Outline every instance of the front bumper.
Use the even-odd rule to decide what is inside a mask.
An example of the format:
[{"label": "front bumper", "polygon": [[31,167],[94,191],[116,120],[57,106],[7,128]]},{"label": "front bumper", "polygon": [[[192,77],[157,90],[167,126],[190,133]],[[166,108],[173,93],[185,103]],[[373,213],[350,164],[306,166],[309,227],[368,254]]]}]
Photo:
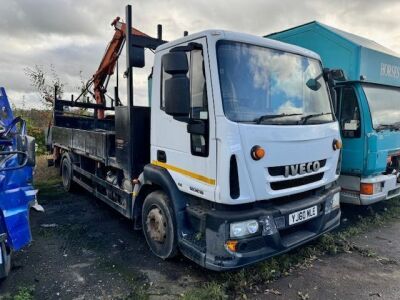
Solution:
[{"label": "front bumper", "polygon": [[[361,178],[353,176],[342,176],[346,178],[340,178],[339,181],[343,187],[341,194],[341,202],[346,203],[360,205],[370,205],[380,201],[387,200],[400,195],[400,183],[398,183],[398,179],[397,175],[379,175],[375,176],[366,178]],[[377,192],[372,195],[368,195],[360,194],[360,183],[381,183],[381,191]],[[348,182],[354,182],[353,186],[347,189],[344,185],[344,179]]]},{"label": "front bumper", "polygon": [[[185,237],[180,240],[180,249],[183,254],[208,269],[219,271],[234,269],[258,262],[268,258],[288,251],[312,240],[340,225],[340,209],[330,210],[329,206],[334,195],[340,192],[340,187],[335,186],[316,195],[299,200],[237,211],[227,210],[212,210],[207,213],[205,225],[205,236],[201,241]],[[230,239],[229,232],[229,224],[251,219],[270,220],[273,225],[271,230],[263,230],[266,225],[264,224],[257,235],[246,238],[238,239],[238,252],[232,252],[226,249],[225,242]],[[318,212],[317,216],[304,222],[288,226],[288,218],[289,214],[317,205]]]}]

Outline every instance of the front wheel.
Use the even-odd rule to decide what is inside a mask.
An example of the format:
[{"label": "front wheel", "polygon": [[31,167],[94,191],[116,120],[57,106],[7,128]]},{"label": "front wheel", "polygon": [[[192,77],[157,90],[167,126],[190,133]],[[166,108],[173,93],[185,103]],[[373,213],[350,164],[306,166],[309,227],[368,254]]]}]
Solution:
[{"label": "front wheel", "polygon": [[5,242],[2,242],[0,245],[0,280],[3,278],[7,277],[10,271],[11,267],[11,250],[6,246]]},{"label": "front wheel", "polygon": [[156,191],[151,193],[145,198],[142,211],[142,226],[146,240],[152,252],[157,256],[163,259],[168,259],[177,255],[178,251],[177,243],[176,224],[173,211],[169,197],[163,191]]}]

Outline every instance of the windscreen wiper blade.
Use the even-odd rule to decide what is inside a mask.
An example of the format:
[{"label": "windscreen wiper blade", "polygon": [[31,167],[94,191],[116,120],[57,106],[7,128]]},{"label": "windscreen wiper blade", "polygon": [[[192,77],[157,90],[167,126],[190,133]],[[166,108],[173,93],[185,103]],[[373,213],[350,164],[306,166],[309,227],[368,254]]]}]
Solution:
[{"label": "windscreen wiper blade", "polygon": [[386,129],[393,130],[400,130],[400,123],[398,122],[399,123],[389,124],[379,124],[377,128],[375,129],[379,131],[382,130]]},{"label": "windscreen wiper blade", "polygon": [[328,114],[332,115],[332,112],[323,112],[325,113],[310,114],[305,116],[301,118],[300,123],[302,124],[306,124],[308,120],[312,118],[321,116],[326,115],[330,115]]},{"label": "windscreen wiper blade", "polygon": [[270,119],[274,119],[279,118],[291,116],[302,115],[302,113],[292,113],[290,114],[282,113],[280,114],[268,115],[264,115],[257,118],[253,121],[256,122],[258,124],[260,124],[262,121]]}]

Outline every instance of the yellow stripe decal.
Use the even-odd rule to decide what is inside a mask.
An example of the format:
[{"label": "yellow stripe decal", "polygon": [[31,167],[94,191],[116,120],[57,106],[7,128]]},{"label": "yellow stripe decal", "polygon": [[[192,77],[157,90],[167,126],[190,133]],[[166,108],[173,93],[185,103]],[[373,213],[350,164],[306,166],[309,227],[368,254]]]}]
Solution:
[{"label": "yellow stripe decal", "polygon": [[169,164],[154,160],[153,162],[152,160],[152,164],[170,170],[184,175],[198,180],[206,183],[211,185],[215,185],[217,180],[209,178],[199,174],[183,169],[180,168]]}]

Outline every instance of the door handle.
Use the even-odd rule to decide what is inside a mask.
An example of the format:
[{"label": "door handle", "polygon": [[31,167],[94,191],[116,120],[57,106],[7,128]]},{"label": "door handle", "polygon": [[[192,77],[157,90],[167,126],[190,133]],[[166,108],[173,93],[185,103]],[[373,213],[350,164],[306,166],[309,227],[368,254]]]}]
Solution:
[{"label": "door handle", "polygon": [[159,150],[157,150],[157,160],[160,162],[166,163],[167,161],[167,157],[165,151]]}]

